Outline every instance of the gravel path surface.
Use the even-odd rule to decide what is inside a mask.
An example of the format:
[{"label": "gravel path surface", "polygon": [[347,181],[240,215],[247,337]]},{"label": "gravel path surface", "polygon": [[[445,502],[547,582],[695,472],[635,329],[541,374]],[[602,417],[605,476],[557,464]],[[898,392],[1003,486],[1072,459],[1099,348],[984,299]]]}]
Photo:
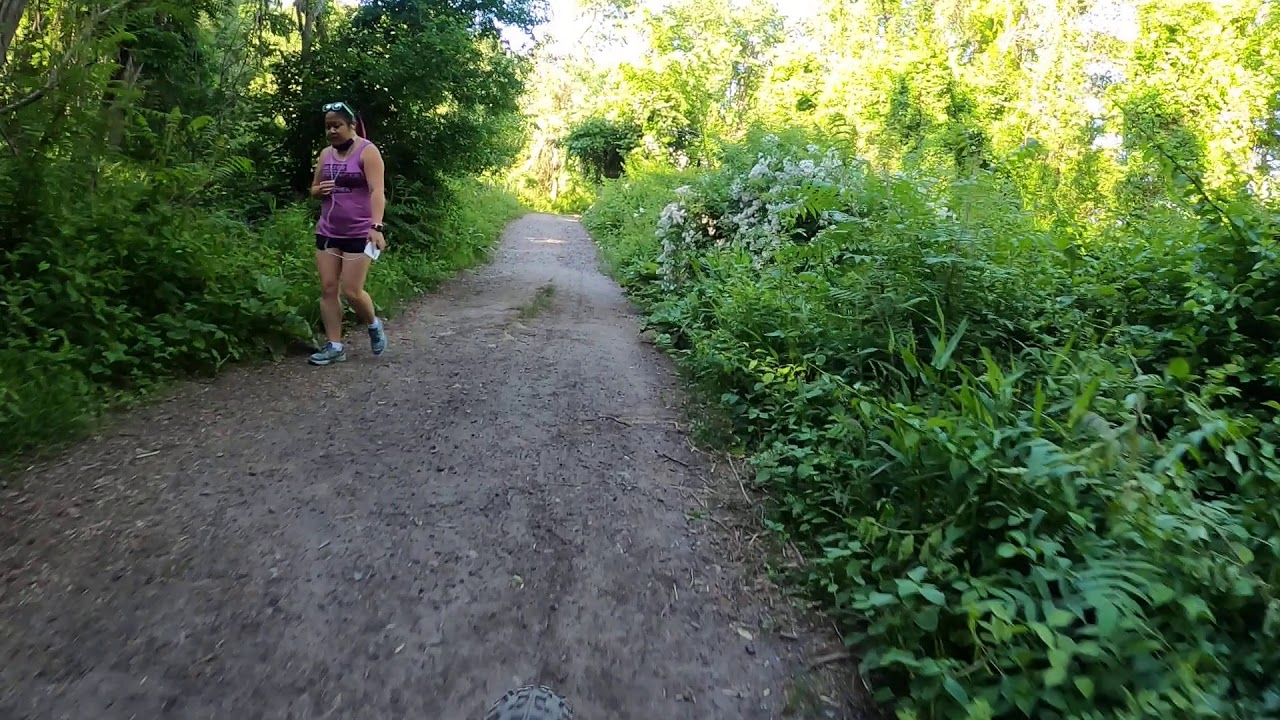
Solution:
[{"label": "gravel path surface", "polygon": [[600,273],[591,241],[576,220],[531,214],[511,225],[492,263],[459,278],[389,324],[390,351],[374,359],[361,328],[344,365],[314,369],[301,360],[231,373],[116,421],[108,432],[27,473],[0,500],[0,718],[107,720],[136,718],[479,719],[489,702],[517,683],[546,682],[570,699],[579,719],[749,720],[780,717],[794,645],[757,629],[766,608],[716,546],[717,527],[698,517],[697,493],[712,470],[678,429],[680,383],[658,351],[638,340],[638,324],[619,287]]}]

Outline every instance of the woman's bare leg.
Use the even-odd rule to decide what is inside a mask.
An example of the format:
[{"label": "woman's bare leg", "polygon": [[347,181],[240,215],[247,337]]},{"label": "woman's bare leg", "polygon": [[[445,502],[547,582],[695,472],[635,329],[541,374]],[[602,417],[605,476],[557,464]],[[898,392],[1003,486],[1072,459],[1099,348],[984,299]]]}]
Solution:
[{"label": "woman's bare leg", "polygon": [[343,256],[341,276],[341,286],[342,294],[352,306],[361,322],[371,326],[376,320],[374,303],[363,287],[372,261],[369,257],[363,254],[348,253]]},{"label": "woman's bare leg", "polygon": [[316,264],[321,283],[321,314],[326,337],[329,342],[340,343],[342,339],[342,329],[341,325],[342,309],[339,291],[343,259],[334,251],[316,250]]}]

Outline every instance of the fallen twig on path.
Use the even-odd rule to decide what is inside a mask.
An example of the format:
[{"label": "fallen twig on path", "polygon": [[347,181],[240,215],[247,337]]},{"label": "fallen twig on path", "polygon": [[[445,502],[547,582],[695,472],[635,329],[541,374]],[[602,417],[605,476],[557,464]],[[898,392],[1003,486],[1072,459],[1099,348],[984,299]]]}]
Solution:
[{"label": "fallen twig on path", "polygon": [[748,506],[749,507],[753,504],[745,488],[745,485],[739,470],[731,457],[727,459],[727,463],[731,470],[739,486],[742,495]]},{"label": "fallen twig on path", "polygon": [[842,650],[817,657],[810,662],[810,669],[813,670],[826,665],[848,660],[852,657],[848,651]]},{"label": "fallen twig on path", "polygon": [[689,464],[670,455],[662,451],[658,451],[657,454],[664,458],[682,466],[688,469]]},{"label": "fallen twig on path", "polygon": [[695,453],[705,455],[710,457],[714,457],[713,454],[697,446],[696,444],[690,436],[686,435],[685,438],[686,445]]},{"label": "fallen twig on path", "polygon": [[723,522],[709,513],[702,516],[706,519],[710,520],[718,525],[728,533],[734,536],[735,540],[739,540],[737,533]]}]

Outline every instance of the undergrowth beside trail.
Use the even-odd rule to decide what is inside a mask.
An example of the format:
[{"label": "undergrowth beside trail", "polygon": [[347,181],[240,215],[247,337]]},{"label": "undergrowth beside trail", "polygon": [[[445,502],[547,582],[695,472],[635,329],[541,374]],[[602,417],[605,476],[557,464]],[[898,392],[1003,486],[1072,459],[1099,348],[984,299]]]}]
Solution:
[{"label": "undergrowth beside trail", "polygon": [[[462,7],[444,0],[402,0],[372,3],[114,0],[6,2],[0,16],[0,474],[31,452],[45,451],[82,435],[104,411],[143,402],[172,379],[213,374],[231,363],[267,358],[311,344],[320,325],[313,231],[320,204],[307,193],[325,138],[326,107],[341,100],[384,158],[388,251],[373,265],[366,286],[384,315],[456,270],[481,260],[507,222],[522,212],[519,200],[486,177],[510,164],[524,137],[518,101],[525,89],[523,54],[501,42],[495,27],[530,30],[541,22],[542,8],[525,0],[478,0]],[[421,72],[422,67],[451,68],[453,72]]]},{"label": "undergrowth beside trail", "polygon": [[[319,326],[319,287],[314,264],[314,210],[305,204],[290,205],[254,221],[187,201],[189,183],[124,174],[99,178],[95,195],[28,193],[49,200],[37,209],[43,231],[9,252],[1,273],[4,326],[0,336],[0,458],[9,458],[78,436],[104,410],[174,378],[213,374],[230,363],[281,356],[292,345],[312,345]],[[388,249],[371,268],[367,288],[383,315],[459,270],[483,261],[508,222],[524,212],[519,202],[503,189],[471,179],[450,182],[448,202],[394,198],[388,209]]]},{"label": "undergrowth beside trail", "polygon": [[760,136],[728,149],[716,169],[692,173],[636,167],[606,187],[584,219],[617,276],[648,311],[664,343],[702,391],[717,399],[769,500],[769,525],[807,555],[794,581],[843,625],[881,699],[903,718],[1280,718],[1280,604],[1275,597],[1280,570],[1280,402],[1280,271],[1276,263],[1278,214],[1251,197],[1184,186],[1184,205],[1161,204],[1096,227],[1051,226],[1023,207],[1007,173],[981,171],[957,180],[878,170],[823,143],[795,136]]}]

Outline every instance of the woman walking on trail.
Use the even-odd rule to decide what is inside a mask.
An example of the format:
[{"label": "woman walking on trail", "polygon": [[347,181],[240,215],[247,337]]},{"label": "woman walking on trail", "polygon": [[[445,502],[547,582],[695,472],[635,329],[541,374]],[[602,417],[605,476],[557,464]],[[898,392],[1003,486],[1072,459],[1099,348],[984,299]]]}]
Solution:
[{"label": "woman walking on trail", "polygon": [[321,310],[327,345],[309,358],[313,365],[326,365],[346,360],[342,334],[342,307],[339,292],[351,303],[360,321],[367,324],[373,353],[378,356],[386,350],[387,341],[382,322],[376,315],[372,299],[363,288],[373,257],[365,252],[368,245],[380,252],[385,246],[383,219],[386,203],[384,189],[384,161],[377,147],[365,138],[364,129],[356,114],[346,103],[336,102],[324,106],[326,134],[330,144],[318,156],[310,194],[322,198],[321,215],[316,227],[316,264],[322,287]]}]

